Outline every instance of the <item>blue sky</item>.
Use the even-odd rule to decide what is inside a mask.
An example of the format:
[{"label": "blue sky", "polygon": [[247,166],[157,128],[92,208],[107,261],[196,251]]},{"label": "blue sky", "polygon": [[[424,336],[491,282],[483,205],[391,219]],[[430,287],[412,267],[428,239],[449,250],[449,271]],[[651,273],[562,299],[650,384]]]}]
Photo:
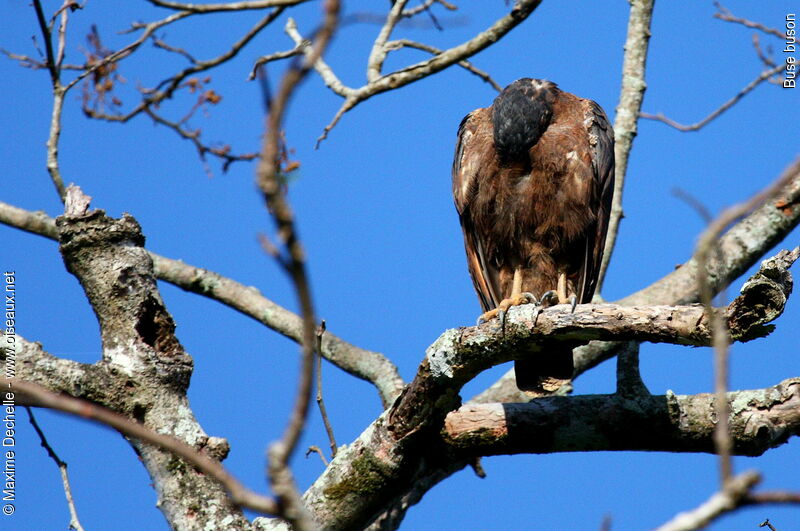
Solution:
[{"label": "blue sky", "polygon": [[[450,170],[457,126],[466,112],[492,103],[493,88],[456,67],[399,90],[372,98],[347,114],[317,151],[314,142],[342,102],[312,74],[298,92],[288,113],[287,138],[302,166],[289,191],[307,252],[316,305],[329,330],[356,345],[386,353],[410,380],[427,347],[447,328],[472,324],[480,310],[466,270],[461,232],[450,194]],[[288,280],[257,244],[257,234],[271,227],[254,184],[254,166],[237,162],[225,175],[212,159],[210,178],[190,144],[142,116],[126,125],[93,122],[82,116],[78,89],[67,97],[61,148],[61,173],[94,198],[93,205],[116,217],[128,211],[142,224],[149,250],[230,276],[289,308],[296,308]],[[671,192],[676,187],[693,194],[715,213],[766,186],[795,158],[800,129],[798,92],[764,84],[699,133],[681,133],[661,124],[642,120],[631,156],[624,205],[626,215],[603,295],[613,301],[652,283],[689,258],[704,222]],[[407,514],[405,529],[595,529],[610,514],[615,531],[651,528],[706,499],[716,487],[717,465],[714,456],[608,452],[485,458],[486,480],[466,469],[433,489]],[[225,464],[250,487],[263,490],[265,446],[280,434],[291,402],[298,365],[298,346],[220,304],[160,283],[161,292],[178,325],[177,334],[196,364],[189,396],[195,413],[209,435],[228,437],[233,451]],[[618,98],[628,2],[545,2],[503,41],[472,59],[503,86],[520,77],[551,78],[565,90],[599,101],[612,119]],[[715,20],[712,2],[659,2],[655,9],[644,108],[689,124],[705,116],[758,75],[762,67],[751,45],[752,30]],[[79,514],[86,529],[166,529],[147,475],[126,442],[108,429],[45,411],[36,411],[41,425],[69,468]],[[98,360],[100,345],[97,323],[76,279],[66,272],[55,243],[0,225],[0,268],[17,271],[18,329],[29,340],[40,341],[49,352],[85,363]],[[0,57],[0,201],[57,216],[62,209],[45,169],[45,148],[51,106],[48,76]],[[292,47],[283,31],[284,15],[232,62],[212,72],[212,88],[223,96],[221,104],[191,119],[206,140],[222,140],[241,152],[258,150],[263,122],[260,89],[246,78],[256,56]],[[69,518],[58,474],[25,421],[19,424],[18,503],[11,529],[66,529]],[[772,337],[732,348],[732,388],[760,388],[798,374],[796,327],[800,311],[792,299]],[[712,361],[710,349],[646,345],[641,350],[642,377],[652,392],[700,393],[712,390]],[[351,442],[381,410],[374,388],[325,364],[326,401],[339,444]],[[107,47],[117,50],[133,37],[116,33],[135,20],[153,20],[165,15],[145,2],[93,3],[74,15],[66,62],[82,63],[88,26],[96,23]],[[179,23],[163,32],[167,41],[203,58],[217,55],[259,18],[252,12]],[[460,43],[495,20],[507,7],[499,1],[462,3],[458,15],[437,12],[446,29],[402,28],[395,34],[443,48]],[[366,59],[378,26],[361,23],[341,29],[327,59],[346,84],[362,85]],[[180,58],[149,47],[122,63],[120,97],[128,107],[136,101],[135,86],[154,84],[185,65]],[[764,488],[797,488],[798,440],[756,458],[736,458],[735,469],[757,468],[765,474]],[[38,32],[33,12],[26,2],[3,1],[0,48],[36,56],[30,37]],[[798,508],[758,507],[724,518],[710,529],[753,529],[767,517],[782,531],[799,526]],[[732,12],[780,29],[796,2],[727,2]],[[614,363],[605,364],[576,381],[576,394],[614,391]],[[323,472],[319,459],[296,456],[293,466],[303,487]],[[314,413],[302,445],[326,446],[327,439],[318,416]],[[468,399],[508,369],[502,365],[468,384],[461,396]],[[300,31],[311,32],[318,20],[317,2],[296,11]],[[162,108],[172,118],[183,116],[193,101],[183,95]],[[423,52],[406,51],[389,56],[388,69],[424,58]],[[373,10],[375,2],[345,2],[347,13]],[[761,35],[783,61],[780,40]],[[276,80],[285,65],[273,64],[268,71]],[[800,245],[796,231],[782,246]]]}]

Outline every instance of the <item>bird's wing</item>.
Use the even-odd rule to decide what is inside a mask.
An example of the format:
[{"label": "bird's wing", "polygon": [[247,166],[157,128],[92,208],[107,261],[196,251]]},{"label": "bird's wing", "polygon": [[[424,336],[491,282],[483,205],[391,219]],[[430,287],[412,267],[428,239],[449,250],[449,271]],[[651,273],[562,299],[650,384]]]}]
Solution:
[{"label": "bird's wing", "polygon": [[486,245],[473,220],[471,208],[473,200],[478,191],[480,182],[486,169],[495,166],[491,162],[494,157],[490,131],[486,132],[490,123],[487,118],[488,114],[485,109],[480,109],[465,116],[459,127],[452,171],[453,196],[463,232],[469,271],[476,291],[480,299],[483,311],[488,311],[496,307],[500,301],[499,278],[497,268],[492,266],[485,251]]},{"label": "bird's wing", "polygon": [[579,298],[582,303],[590,302],[596,286],[605,245],[614,187],[615,158],[614,153],[614,130],[603,110],[595,101],[585,100],[587,105],[585,125],[588,131],[590,147],[593,178],[593,186],[595,191],[594,208],[596,215],[596,224],[587,236],[584,264],[580,276],[581,293]]}]

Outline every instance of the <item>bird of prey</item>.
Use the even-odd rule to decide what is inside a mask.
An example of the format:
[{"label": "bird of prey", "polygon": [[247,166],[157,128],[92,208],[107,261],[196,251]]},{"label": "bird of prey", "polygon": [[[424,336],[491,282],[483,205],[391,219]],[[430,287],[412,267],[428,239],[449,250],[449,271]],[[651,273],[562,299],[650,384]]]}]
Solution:
[{"label": "bird of prey", "polygon": [[[614,132],[605,114],[597,103],[560,90],[554,82],[523,77],[506,87],[489,107],[470,112],[460,123],[452,172],[453,195],[463,231],[468,267],[484,313],[480,319],[487,321],[500,314],[501,320],[510,306],[532,302],[537,304],[570,303],[589,303],[594,293],[604,248],[614,184]],[[514,361],[517,383],[519,389],[540,393],[554,390],[573,376],[572,346],[561,344],[547,352]]]}]

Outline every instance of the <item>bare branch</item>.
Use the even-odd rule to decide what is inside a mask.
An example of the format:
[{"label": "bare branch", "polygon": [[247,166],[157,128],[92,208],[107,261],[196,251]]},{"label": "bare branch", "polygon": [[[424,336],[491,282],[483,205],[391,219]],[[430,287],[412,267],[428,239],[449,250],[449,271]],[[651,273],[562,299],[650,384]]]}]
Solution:
[{"label": "bare branch", "polygon": [[[405,39],[397,39],[386,44],[387,49],[392,50],[399,49],[403,47],[407,47],[426,51],[432,54],[437,55],[442,54],[443,50],[432,46]],[[502,91],[502,87],[492,79],[490,75],[486,72],[473,66],[469,61],[464,60],[457,64],[470,72],[476,75],[492,86],[498,92]]]},{"label": "bare branch", "polygon": [[[173,130],[181,137],[191,142],[197,150],[201,160],[205,162],[206,154],[210,154],[222,160],[223,162],[223,171],[226,171],[232,163],[239,161],[250,161],[255,159],[260,155],[256,153],[230,154],[230,146],[212,147],[201,142],[200,138],[201,134],[200,130],[196,130],[190,131],[183,127],[181,122],[175,122],[168,120],[155,112],[149,105],[142,110],[157,123],[161,124]],[[211,173],[207,166],[206,171]]]},{"label": "bare branch", "polygon": [[[707,275],[702,273],[697,275],[698,291],[707,315],[711,316],[711,323],[715,356],[714,364],[717,423],[715,433],[715,441],[720,460],[721,483],[725,486],[733,474],[731,458],[732,442],[728,427],[729,420],[728,403],[726,397],[728,382],[728,345],[730,340],[726,323],[722,317],[712,306],[714,291]],[[754,210],[758,206],[768,201],[773,202],[778,192],[782,191],[794,177],[787,173],[777,180],[771,186],[742,203],[728,208],[715,220],[710,225],[699,239],[694,257],[700,272],[708,271],[707,264],[712,253],[719,253],[718,243],[720,234],[735,221]]]},{"label": "bare branch", "polygon": [[241,507],[245,507],[266,514],[279,514],[279,508],[274,500],[249,490],[231,475],[227,471],[220,463],[185,443],[173,437],[157,433],[115,412],[87,401],[53,393],[36,384],[18,379],[0,378],[0,386],[12,389],[21,404],[29,406],[49,408],[80,417],[97,421],[113,428],[125,435],[159,447],[178,456],[221,483],[229,493],[234,503]]},{"label": "bare branch", "polygon": [[[772,185],[766,190],[777,199],[764,203],[728,230],[719,240],[720,255],[717,259],[710,255],[707,270],[714,294],[741,275],[770,249],[776,245],[800,223],[800,157],[778,177],[778,182],[784,183],[780,190],[774,190]],[[657,303],[684,304],[698,301],[700,296],[697,287],[698,266],[695,259],[691,259],[672,272],[653,284],[619,301],[622,304],[632,305]]]},{"label": "bare branch", "polygon": [[712,17],[728,22],[737,23],[749,28],[756,29],[770,35],[777,37],[782,40],[786,39],[785,33],[776,29],[768,27],[760,23],[741,18],[734,15],[717,0],[713,3],[718,10]]},{"label": "bare branch", "polygon": [[[775,67],[776,64],[772,57],[767,56],[761,47],[759,35],[755,32],[752,36],[752,43],[757,55],[762,62],[766,67]],[[768,48],[768,52],[771,56],[771,48]],[[774,80],[768,80],[771,82]]]},{"label": "bare branch", "polygon": [[763,491],[750,494],[745,501],[747,505],[756,504],[800,504],[800,492],[780,491]]},{"label": "bare branch", "polygon": [[149,23],[136,23],[132,25],[132,31],[144,30],[138,38],[126,46],[112,53],[93,63],[73,80],[66,84],[64,88],[65,92],[69,90],[88,76],[95,74],[98,70],[106,67],[112,63],[118,62],[132,54],[159,29],[173,23],[195,14],[189,11],[183,11],[171,15],[161,20]]},{"label": "bare branch", "polygon": [[[406,509],[435,484],[469,464],[475,455],[518,453],[544,453],[570,451],[659,451],[714,452],[712,417],[714,394],[684,395],[669,394],[662,396],[627,398],[616,395],[588,395],[540,398],[526,404],[469,404],[433,422],[434,434],[421,428],[408,432],[391,423],[392,411],[382,415],[341,452],[303,497],[318,519],[337,529],[362,529],[376,513],[384,525],[369,529],[395,529]],[[730,399],[740,408],[747,403],[746,413],[737,415],[734,422],[737,454],[758,456],[800,432],[800,379],[792,378],[770,388],[729,393]],[[426,462],[418,453],[401,451],[410,444],[434,444],[431,435],[438,444],[443,421],[448,451],[439,453],[434,463]],[[364,481],[364,469],[380,476],[380,483],[369,489],[353,489]],[[437,346],[436,342],[428,351],[430,358]],[[452,429],[461,426],[458,433]]]},{"label": "bare branch", "polygon": [[[318,57],[313,65],[327,87],[331,89],[336,94],[347,98],[354,92],[352,88],[347,87],[340,81],[331,68],[327,65],[322,57]],[[296,48],[301,48],[307,60],[312,57],[313,51],[309,45],[308,47],[309,40],[304,38],[298,31],[296,21],[290,17],[287,21],[284,30],[287,35],[292,39],[295,44]]]},{"label": "bare branch", "polygon": [[292,57],[301,54],[304,48],[311,43],[304,42],[303,43],[290,50],[272,53],[261,57],[256,60],[248,77],[248,80],[252,80],[256,78],[257,72],[259,68],[268,63],[273,61]]},{"label": "bare branch", "polygon": [[270,482],[281,504],[281,516],[298,530],[315,529],[316,525],[304,506],[287,463],[296,447],[307,420],[313,380],[316,326],[313,302],[305,264],[305,255],[296,227],[293,214],[286,198],[281,154],[282,128],[283,119],[290,99],[298,85],[325,51],[337,27],[340,5],[339,0],[327,0],[324,5],[324,15],[323,22],[308,55],[302,64],[289,69],[282,79],[277,95],[270,103],[265,137],[257,170],[257,183],[262,192],[267,208],[275,223],[278,235],[286,251],[286,256],[280,261],[293,282],[303,321],[303,332],[301,344],[302,356],[300,378],[294,408],[281,440],[270,445],[268,471]]},{"label": "bare branch", "polygon": [[63,50],[67,19],[67,11],[63,10],[59,32],[59,54],[57,59],[54,53],[52,43],[52,32],[45,19],[40,0],[34,0],[34,6],[45,46],[47,60],[46,64],[50,75],[53,94],[53,105],[49,133],[47,143],[47,159],[46,166],[51,179],[62,202],[65,197],[65,190],[58,159],[58,149],[61,130],[61,118],[63,107],[64,96],[69,87],[62,86],[60,74],[60,65],[63,61]]},{"label": "bare branch", "polygon": [[654,0],[632,0],[631,4],[622,70],[622,79],[619,103],[617,107],[614,127],[615,133],[615,185],[604,252],[597,282],[596,293],[600,294],[615,246],[621,220],[623,216],[622,206],[623,194],[629,156],[633,142],[638,130],[638,118],[646,88],[645,75]]},{"label": "bare branch", "polygon": [[655,114],[643,113],[638,114],[641,118],[660,121],[674,128],[684,132],[697,131],[718,117],[729,109],[761,83],[786,70],[786,63],[782,63],[768,70],[763,71],[737,94],[707,116],[698,122],[688,125],[681,124],[667,117],[662,113]]},{"label": "bare branch", "polygon": [[204,13],[232,11],[258,10],[275,7],[287,7],[300,4],[310,0],[257,0],[211,4],[198,4],[175,2],[164,0],[148,0],[151,4],[161,7],[193,13]]},{"label": "bare branch", "polygon": [[47,60],[46,64],[54,87],[60,82],[60,76],[58,70],[58,66],[53,49],[51,30],[46,21],[42,8],[40,0],[34,0],[33,4],[45,46],[46,56]]},{"label": "bare branch", "polygon": [[418,6],[402,11],[402,16],[407,18],[412,17],[425,11],[428,11],[430,7],[434,4],[438,4],[443,6],[447,10],[453,11],[457,10],[457,6],[443,0],[425,0],[418,5]]},{"label": "bare branch", "polygon": [[325,407],[323,396],[321,352],[322,338],[326,329],[326,325],[325,320],[322,320],[316,332],[317,341],[316,345],[317,375],[317,382],[316,399],[325,428],[329,439],[332,459],[336,457],[337,446],[332,426]]},{"label": "bare branch", "polygon": [[[565,397],[543,397],[527,403],[508,403],[466,404],[446,415],[442,434],[449,449],[462,458],[482,456],[531,453],[540,454],[586,451],[654,451],[715,453],[714,394],[678,395],[668,392],[661,396],[622,397],[618,394],[580,395]],[[726,399],[740,410],[730,418],[734,443],[733,450],[737,455],[756,456],[785,443],[791,438],[800,435],[800,411],[796,407],[800,401],[800,379],[792,377],[770,388],[728,392]]]},{"label": "bare branch", "polygon": [[153,39],[153,45],[158,48],[162,49],[166,51],[180,55],[187,59],[191,63],[197,63],[197,59],[185,50],[181,48],[170,45],[164,41],[154,36]]},{"label": "bare branch", "polygon": [[320,458],[324,466],[327,467],[329,463],[328,459],[325,456],[322,450],[316,445],[311,445],[307,450],[305,454],[306,459],[312,453],[316,453]]},{"label": "bare branch", "polygon": [[[540,4],[542,0],[520,0],[515,3],[510,13],[502,17],[484,31],[464,43],[443,51],[431,58],[384,75],[380,73],[385,58],[390,49],[389,37],[392,30],[401,18],[400,13],[407,1],[399,0],[393,3],[392,9],[373,46],[367,65],[367,73],[368,83],[357,89],[350,88],[342,84],[327,65],[316,61],[314,66],[327,86],[335,93],[346,99],[332,120],[324,129],[322,134],[317,140],[317,146],[324,140],[343,115],[358,104],[378,94],[401,87],[431,75],[460,62],[490,46],[526,19]],[[298,34],[291,36],[297,45],[301,41],[302,37]]]},{"label": "bare branch", "polygon": [[[120,115],[111,115],[98,112],[84,105],[84,112],[92,118],[124,123],[141,113],[171,97],[187,77],[213,68],[235,57],[241,50],[247,44],[283,12],[283,6],[274,9],[260,20],[228,50],[220,55],[211,59],[197,62],[159,83],[155,89],[147,91],[148,95],[137,105],[127,113]],[[119,56],[115,61],[127,56],[168,19],[165,19],[159,23],[148,24],[144,33],[136,42],[136,47],[130,45],[122,50],[131,49],[126,55],[119,55],[122,51],[113,53],[108,57]],[[182,12],[172,16],[176,17],[182,13],[187,13],[184,17],[193,14],[192,12]],[[83,76],[80,76],[69,85],[71,86]],[[107,63],[111,62],[106,58],[100,63]]]},{"label": "bare branch", "polygon": [[[23,54],[16,54],[0,47],[0,52],[12,60],[18,61],[22,67],[33,69],[44,69],[48,68],[47,61],[43,62]],[[63,70],[76,70],[81,71],[85,69],[86,65],[62,64],[60,68]]]},{"label": "bare branch", "polygon": [[30,423],[39,437],[41,445],[46,451],[51,459],[55,462],[59,469],[65,494],[67,500],[70,516],[69,528],[78,531],[84,531],[77,514],[77,511],[72,494],[67,468],[67,463],[61,460],[47,440],[45,435],[38,424],[31,408],[26,406],[25,408],[28,414]]},{"label": "bare branch", "polygon": [[741,506],[753,487],[761,481],[761,475],[754,471],[748,471],[727,481],[722,489],[697,508],[691,511],[678,514],[674,519],[659,527],[656,531],[690,531],[704,527],[723,515],[735,510]]},{"label": "bare branch", "polygon": [[391,34],[399,20],[403,17],[403,11],[408,0],[394,0],[390,11],[384,24],[374,42],[367,63],[367,79],[371,84],[380,78],[383,64],[388,53],[389,49],[386,45]]}]

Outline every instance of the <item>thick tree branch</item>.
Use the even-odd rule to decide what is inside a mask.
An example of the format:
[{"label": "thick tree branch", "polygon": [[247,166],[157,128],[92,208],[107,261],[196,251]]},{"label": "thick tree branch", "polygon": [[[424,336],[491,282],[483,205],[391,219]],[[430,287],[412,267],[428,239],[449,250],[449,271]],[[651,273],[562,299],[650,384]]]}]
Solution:
[{"label": "thick tree branch", "polygon": [[[212,271],[171,259],[151,252],[150,256],[153,261],[155,277],[191,292],[213,299],[261,323],[275,331],[297,342],[301,340],[302,322],[299,316],[264,297],[258,289],[246,286]],[[359,378],[374,384],[379,392],[384,408],[391,404],[400,392],[404,384],[395,365],[380,353],[362,349],[343,340],[327,330],[322,340],[322,355],[334,365]],[[0,223],[55,240],[58,236],[54,219],[41,212],[31,212],[0,201]]]},{"label": "thick tree branch", "polygon": [[[478,433],[473,441],[453,455],[454,446],[442,444],[439,432],[448,414],[459,406],[461,386],[482,370],[520,356],[546,355],[548,342],[613,337],[638,340],[667,341],[688,344],[709,344],[712,338],[701,306],[629,308],[617,305],[580,305],[573,314],[567,304],[549,308],[539,313],[532,307],[521,306],[511,311],[504,330],[490,323],[481,326],[447,331],[429,348],[415,378],[392,407],[364,431],[356,441],[341,451],[304,497],[316,520],[334,528],[361,528],[376,518],[375,529],[394,529],[409,505],[416,501],[420,488],[429,487],[469,463],[469,457],[490,453],[484,448],[471,454],[468,449],[484,440],[492,441],[491,434]],[[542,403],[567,408],[585,406],[585,414],[592,417],[592,422],[623,431],[628,424],[626,417],[617,415],[624,408],[642,412],[641,426],[650,426],[644,412],[655,414],[658,405],[669,416],[671,397],[653,397],[626,393],[609,397],[594,397],[596,402],[584,404],[586,397],[536,399],[530,406],[520,405],[538,411]],[[778,386],[783,401],[789,404],[784,410],[777,406],[772,411],[775,429],[770,439],[776,445],[798,431],[800,416],[794,411],[800,396],[800,382],[793,380]],[[783,307],[782,299],[791,289],[791,283],[782,279],[772,283],[765,301],[776,300],[779,307]],[[713,451],[710,428],[704,442],[681,441],[687,451],[701,446]],[[713,394],[687,403],[708,413],[713,404]],[[647,435],[649,428],[643,428],[644,435],[637,433],[637,438],[619,437],[618,445],[633,445]],[[541,444],[546,438],[525,435],[519,439],[528,445]],[[598,406],[614,403],[613,415],[598,415]],[[464,407],[505,409],[508,405],[469,404]],[[729,306],[729,318],[732,323],[738,319],[738,305]],[[549,411],[530,424],[531,429],[553,415]],[[560,418],[559,430],[568,424],[572,410]],[[759,324],[749,330],[757,330],[765,324],[759,319]],[[741,414],[741,407],[733,406],[733,413]],[[747,440],[759,441],[765,437],[761,435]],[[742,441],[742,451],[752,447]],[[749,337],[749,332],[741,331],[744,337]],[[784,295],[776,297],[774,290]]]},{"label": "thick tree branch", "polygon": [[[192,413],[185,393],[189,383],[193,362],[174,334],[175,326],[160,297],[148,253],[143,248],[144,238],[137,222],[127,214],[120,220],[109,219],[101,210],[88,211],[89,199],[77,187],[68,187],[65,214],[56,219],[61,252],[67,269],[78,278],[100,323],[103,348],[102,357],[95,370],[106,374],[91,383],[95,396],[86,396],[90,389],[77,389],[77,396],[83,396],[140,422],[149,430],[173,437],[192,448],[215,447],[222,458],[227,454],[227,443],[207,436]],[[134,439],[131,443],[150,474],[159,499],[159,507],[173,528],[192,529],[202,526],[217,528],[247,525],[242,512],[232,504],[222,487],[209,476],[199,474],[170,452]],[[104,381],[111,385],[98,389],[96,384]]]},{"label": "thick tree branch", "polygon": [[[529,403],[498,404],[467,404],[447,415],[442,435],[451,447],[466,456],[526,453],[545,453],[579,451],[621,451],[625,450],[716,453],[714,438],[716,411],[715,394],[679,395],[669,393],[664,396],[643,396],[628,398],[618,395],[588,395],[540,398]],[[729,392],[726,397],[730,408],[730,423],[734,454],[755,456],[785,443],[790,437],[800,435],[800,378],[792,378],[766,389]]]}]

